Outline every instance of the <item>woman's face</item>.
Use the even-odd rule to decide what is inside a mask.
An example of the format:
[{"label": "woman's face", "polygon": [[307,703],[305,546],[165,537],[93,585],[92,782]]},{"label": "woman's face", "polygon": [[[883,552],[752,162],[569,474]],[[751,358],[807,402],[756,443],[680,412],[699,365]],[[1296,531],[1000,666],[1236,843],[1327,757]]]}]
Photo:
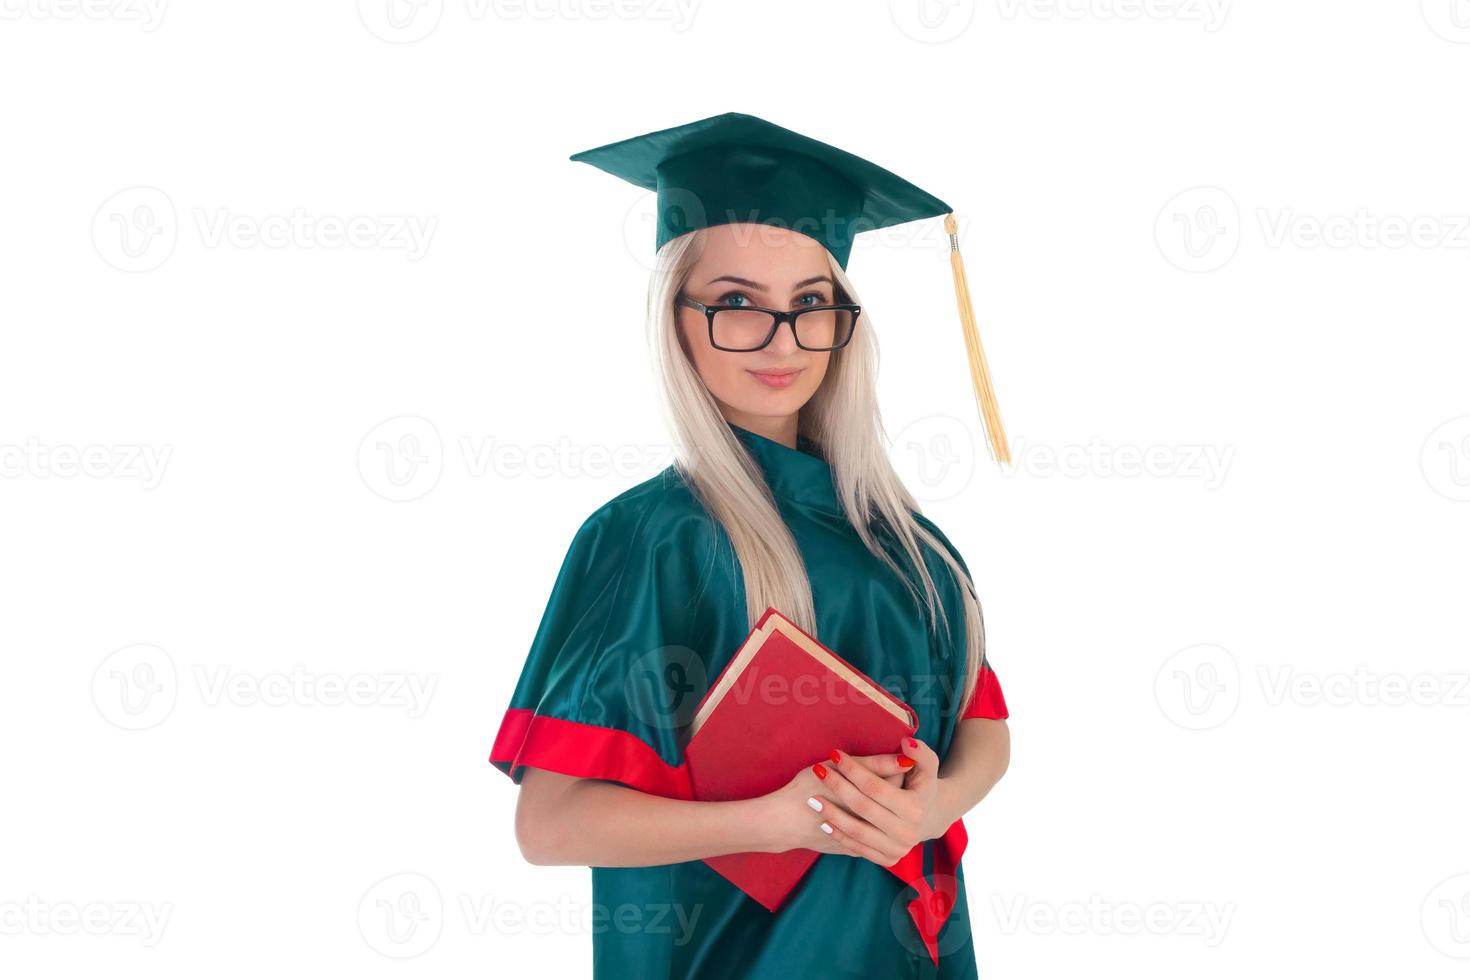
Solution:
[{"label": "woman's face", "polygon": [[[686,282],[683,294],[704,305],[747,305],[786,311],[836,302],[827,250],[812,238],[787,229],[765,224],[737,223],[705,228],[703,249]],[[753,352],[728,352],[712,347],[705,313],[676,302],[677,320],[684,344],[701,378],[729,420],[748,429],[755,419],[792,418],[815,392],[825,376],[832,353],[808,351],[797,346],[790,322],[782,323],[768,346]],[[771,427],[756,423],[761,430]]]}]

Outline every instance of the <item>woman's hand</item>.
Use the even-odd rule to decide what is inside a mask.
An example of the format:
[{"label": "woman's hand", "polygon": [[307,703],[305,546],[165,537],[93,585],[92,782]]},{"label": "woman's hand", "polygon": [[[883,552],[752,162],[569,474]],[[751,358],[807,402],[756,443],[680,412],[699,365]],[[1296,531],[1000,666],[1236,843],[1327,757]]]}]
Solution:
[{"label": "woman's hand", "polygon": [[[833,842],[843,845],[845,852],[865,858],[887,869],[919,843],[942,835],[954,820],[943,807],[940,793],[938,756],[924,742],[908,737],[899,756],[857,757],[838,752],[824,782],[824,796],[839,805],[826,809]],[[900,787],[881,777],[888,771],[887,764],[875,770],[869,759],[890,760],[905,775]]]},{"label": "woman's hand", "polygon": [[[852,854],[851,848],[837,842],[819,827],[837,806],[825,786],[832,778],[834,764],[827,760],[799,770],[785,786],[758,799],[762,811],[761,818],[766,830],[766,852],[777,852],[806,847],[822,853]],[[898,763],[896,753],[879,756],[856,757],[882,781],[896,788],[901,786],[907,769]],[[815,801],[820,810],[809,801]]]},{"label": "woman's hand", "polygon": [[770,851],[782,851],[798,847],[865,858],[886,868],[896,863],[918,842],[941,835],[952,821],[940,810],[937,755],[925,744],[910,738],[899,753],[870,756],[854,756],[834,750],[833,758],[802,770],[784,787],[764,797],[771,836]]}]

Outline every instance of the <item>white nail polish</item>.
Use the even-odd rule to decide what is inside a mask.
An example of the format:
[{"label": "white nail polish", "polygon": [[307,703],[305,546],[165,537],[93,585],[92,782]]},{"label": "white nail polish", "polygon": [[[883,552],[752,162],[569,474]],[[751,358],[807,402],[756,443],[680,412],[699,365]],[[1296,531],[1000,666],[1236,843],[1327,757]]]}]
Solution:
[{"label": "white nail polish", "polygon": [[831,834],[832,832],[832,827],[826,822],[820,823],[820,827],[824,833]]},{"label": "white nail polish", "polygon": [[806,802],[811,809],[818,812],[822,811],[823,807],[822,803],[814,797],[809,797]]}]

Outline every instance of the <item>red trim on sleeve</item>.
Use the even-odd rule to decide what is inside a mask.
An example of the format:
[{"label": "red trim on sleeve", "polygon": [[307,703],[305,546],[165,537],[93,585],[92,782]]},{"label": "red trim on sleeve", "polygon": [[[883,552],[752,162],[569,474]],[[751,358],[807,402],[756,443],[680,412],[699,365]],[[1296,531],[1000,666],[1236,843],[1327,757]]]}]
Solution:
[{"label": "red trim on sleeve", "polygon": [[982,664],[970,705],[962,715],[960,719],[975,718],[1008,719],[1008,710],[1000,683],[988,664]]},{"label": "red trim on sleeve", "polygon": [[577,777],[613,780],[650,794],[679,799],[693,799],[692,785],[685,765],[671,766],[647,743],[626,731],[538,715],[529,709],[511,709],[506,712],[488,759],[517,783],[521,781],[523,767],[530,766]]}]

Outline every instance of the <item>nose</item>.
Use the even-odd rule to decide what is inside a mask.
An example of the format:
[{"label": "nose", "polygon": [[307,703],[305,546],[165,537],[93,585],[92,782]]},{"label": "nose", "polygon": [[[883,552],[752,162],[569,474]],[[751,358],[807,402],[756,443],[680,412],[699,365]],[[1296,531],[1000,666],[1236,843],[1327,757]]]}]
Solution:
[{"label": "nose", "polygon": [[785,355],[802,349],[796,344],[795,329],[795,322],[789,315],[778,323],[776,333],[766,349]]}]

